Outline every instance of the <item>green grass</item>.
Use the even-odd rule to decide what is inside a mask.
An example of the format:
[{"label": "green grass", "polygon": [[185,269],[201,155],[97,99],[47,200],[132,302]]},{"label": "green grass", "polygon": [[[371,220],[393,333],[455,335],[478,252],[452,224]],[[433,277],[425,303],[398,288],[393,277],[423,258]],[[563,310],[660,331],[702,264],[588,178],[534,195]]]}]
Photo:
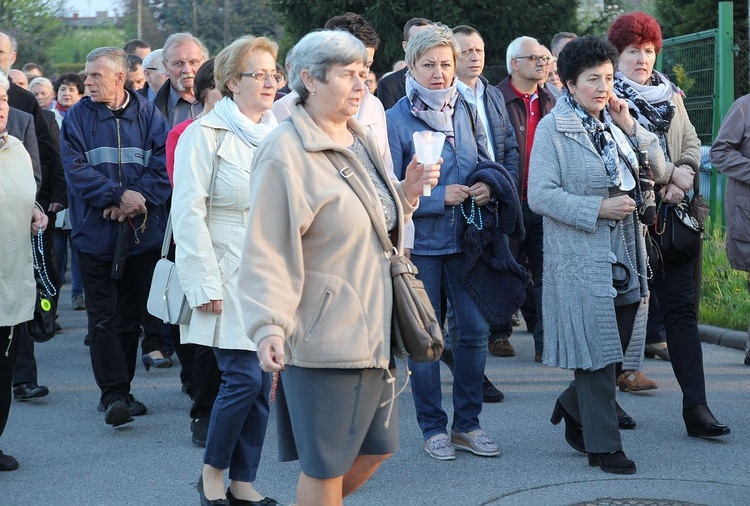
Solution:
[{"label": "green grass", "polygon": [[701,323],[742,331],[747,331],[750,319],[750,296],[747,289],[748,277],[747,272],[731,269],[725,254],[725,242],[724,231],[719,227],[707,227],[711,232],[707,234],[704,244],[700,312],[699,319]]}]

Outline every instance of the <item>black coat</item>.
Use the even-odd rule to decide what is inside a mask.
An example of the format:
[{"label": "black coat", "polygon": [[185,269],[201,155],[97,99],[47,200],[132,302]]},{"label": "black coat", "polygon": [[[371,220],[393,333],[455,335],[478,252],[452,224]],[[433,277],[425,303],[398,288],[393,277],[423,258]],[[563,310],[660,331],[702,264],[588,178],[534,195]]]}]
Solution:
[{"label": "black coat", "polygon": [[385,110],[392,108],[400,99],[406,95],[405,86],[407,67],[388,75],[383,78],[378,82],[378,86],[375,95],[382,103]]}]

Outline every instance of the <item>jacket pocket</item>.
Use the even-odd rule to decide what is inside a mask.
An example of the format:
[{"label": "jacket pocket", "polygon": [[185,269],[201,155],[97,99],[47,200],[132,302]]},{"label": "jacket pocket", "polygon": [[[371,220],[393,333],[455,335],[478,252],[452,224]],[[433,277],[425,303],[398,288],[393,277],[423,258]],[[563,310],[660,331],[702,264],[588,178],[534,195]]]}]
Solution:
[{"label": "jacket pocket", "polygon": [[327,289],[324,293],[319,306],[315,313],[309,329],[304,338],[304,342],[308,343],[316,333],[325,314],[330,305],[333,298],[333,292]]}]

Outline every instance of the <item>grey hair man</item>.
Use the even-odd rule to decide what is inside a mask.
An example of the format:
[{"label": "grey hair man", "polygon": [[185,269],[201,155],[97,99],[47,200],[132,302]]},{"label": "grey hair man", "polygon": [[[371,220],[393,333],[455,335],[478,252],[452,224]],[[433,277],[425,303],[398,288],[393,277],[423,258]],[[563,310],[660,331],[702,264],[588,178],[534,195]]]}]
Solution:
[{"label": "grey hair man", "polygon": [[[385,110],[387,110],[394,106],[400,99],[406,95],[405,87],[406,75],[408,69],[405,65],[401,70],[396,71],[382,78],[378,84],[376,95],[382,103]],[[413,35],[433,24],[433,22],[426,18],[412,18],[405,24],[404,29],[402,45],[405,51],[407,43]]]},{"label": "grey hair man", "polygon": [[529,159],[537,126],[542,117],[549,113],[555,104],[555,98],[540,85],[547,77],[552,56],[535,38],[523,36],[515,39],[508,46],[506,53],[506,63],[509,76],[500,83],[497,87],[503,94],[510,119],[515,131],[520,154],[517,187],[521,199],[526,237],[517,244],[517,254],[527,256],[529,270],[533,280],[533,296],[536,313],[536,322],[526,315],[528,331],[533,332],[535,345],[535,361],[541,362],[543,349],[543,329],[541,308],[542,292],[542,217],[530,211],[527,200],[527,186]]},{"label": "grey hair man", "polygon": [[66,179],[70,196],[70,219],[74,232],[72,240],[77,251],[86,300],[91,360],[95,379],[100,389],[100,401],[107,425],[118,426],[129,422],[148,410],[130,394],[149,285],[164,235],[167,213],[166,202],[172,190],[166,171],[165,147],[169,124],[152,103],[124,86],[128,69],[128,57],[122,49],[114,47],[97,48],[87,56],[85,85],[90,93],[67,112],[60,135]]},{"label": "grey hair man", "polygon": [[7,77],[14,83],[18,86],[28,91],[29,86],[29,82],[27,77],[21,70],[15,69],[10,69]]},{"label": "grey hair man", "polygon": [[195,74],[200,66],[208,59],[208,51],[203,43],[191,34],[186,32],[181,32],[170,35],[165,42],[162,52],[162,58],[168,77],[168,82],[163,85],[154,99],[154,103],[168,120],[169,124],[173,126],[187,119],[194,118],[202,111],[202,105],[195,98],[193,89]]},{"label": "grey hair man", "polygon": [[141,94],[150,100],[154,100],[156,95],[166,80],[167,77],[162,55],[163,51],[161,48],[153,51],[144,58],[142,63],[143,73],[146,83],[142,89]]},{"label": "grey hair man", "polygon": [[553,56],[558,56],[566,44],[572,40],[578,38],[578,35],[572,32],[560,32],[554,35],[550,43],[550,49]]}]

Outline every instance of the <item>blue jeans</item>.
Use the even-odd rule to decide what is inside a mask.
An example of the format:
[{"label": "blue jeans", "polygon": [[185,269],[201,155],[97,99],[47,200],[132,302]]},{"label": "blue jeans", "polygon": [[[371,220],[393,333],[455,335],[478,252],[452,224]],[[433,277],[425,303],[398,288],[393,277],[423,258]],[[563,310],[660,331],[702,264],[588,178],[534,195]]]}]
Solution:
[{"label": "blue jeans", "polygon": [[271,375],[261,371],[256,352],[250,351],[213,348],[221,375],[222,380],[218,395],[212,409],[204,458],[204,463],[218,469],[229,469],[229,480],[248,482],[255,481],[264,441],[269,413],[268,397],[271,384]]},{"label": "blue jeans", "polygon": [[[453,317],[449,321],[451,345],[454,355],[453,386],[453,402],[454,412],[452,429],[461,432],[468,432],[480,428],[479,418],[482,408],[482,387],[489,332],[489,324],[464,286],[461,278],[465,263],[463,253],[440,256],[425,256],[412,254],[411,258],[419,271],[418,277],[423,283],[437,314],[441,314],[441,287],[453,308]],[[409,362],[413,373],[411,382],[418,422],[425,439],[447,431],[448,416],[443,409],[439,361],[425,364]]]},{"label": "blue jeans", "polygon": [[54,243],[57,259],[59,286],[63,286],[67,267],[67,260],[68,246],[70,243],[71,261],[71,279],[72,283],[71,290],[71,296],[83,295],[83,284],[81,280],[78,255],[70,239],[70,230],[55,230],[54,235]]}]

